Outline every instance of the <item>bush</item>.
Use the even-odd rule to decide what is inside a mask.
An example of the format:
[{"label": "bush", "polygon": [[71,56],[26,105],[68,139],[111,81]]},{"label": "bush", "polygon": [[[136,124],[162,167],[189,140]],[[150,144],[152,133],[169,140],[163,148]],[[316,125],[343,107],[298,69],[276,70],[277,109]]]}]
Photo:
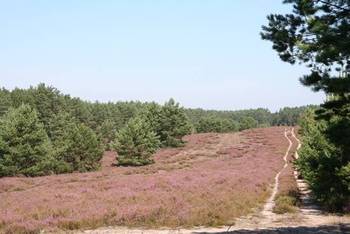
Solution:
[{"label": "bush", "polygon": [[140,117],[136,117],[128,122],[127,125],[116,134],[116,138],[112,146],[116,150],[118,154],[117,159],[118,165],[133,166],[140,166],[149,164],[153,163],[152,154],[156,152],[160,145],[159,137],[156,134],[152,129],[148,121]]},{"label": "bush", "polygon": [[295,213],[297,210],[297,200],[295,197],[284,195],[280,196],[279,195],[275,201],[275,205],[273,209],[273,212],[278,214],[291,213]]},{"label": "bush", "polygon": [[57,165],[57,163],[51,155],[52,149],[49,139],[44,129],[43,124],[39,122],[37,112],[28,105],[22,105],[16,109],[10,108],[8,112],[4,115],[0,121],[0,176],[12,176],[21,174],[29,176],[45,175],[54,172]]}]

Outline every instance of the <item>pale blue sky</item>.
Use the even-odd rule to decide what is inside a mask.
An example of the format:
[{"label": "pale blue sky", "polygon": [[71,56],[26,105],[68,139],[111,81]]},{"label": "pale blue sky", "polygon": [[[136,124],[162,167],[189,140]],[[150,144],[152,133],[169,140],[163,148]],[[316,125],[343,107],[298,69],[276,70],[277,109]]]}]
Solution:
[{"label": "pale blue sky", "polygon": [[150,0],[91,1],[65,0],[56,1],[35,0],[0,0],[0,85],[10,89],[17,87],[27,87],[43,82],[56,87],[63,92],[89,100],[109,101],[134,100],[163,102],[172,96],[185,107],[201,107],[207,109],[236,109],[266,107],[275,110],[283,106],[294,106],[321,103],[325,95],[313,93],[307,88],[301,86],[297,79],[307,70],[301,66],[293,66],[281,62],[276,54],[271,48],[271,43],[261,40],[259,34],[262,24],[266,24],[266,15],[270,13],[288,11],[288,7],[282,5],[280,0]]}]

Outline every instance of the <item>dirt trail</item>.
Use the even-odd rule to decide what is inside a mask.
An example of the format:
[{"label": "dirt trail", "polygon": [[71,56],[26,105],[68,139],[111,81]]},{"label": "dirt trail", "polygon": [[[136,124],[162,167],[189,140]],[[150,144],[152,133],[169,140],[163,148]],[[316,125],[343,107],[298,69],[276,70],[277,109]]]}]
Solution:
[{"label": "dirt trail", "polygon": [[275,207],[275,199],[278,191],[279,183],[279,179],[280,175],[284,169],[288,166],[288,163],[287,158],[290,152],[290,150],[293,144],[291,140],[289,139],[288,134],[289,133],[291,133],[291,131],[287,130],[285,130],[284,135],[284,137],[288,140],[289,144],[284,156],[283,159],[285,163],[283,167],[276,175],[274,179],[274,184],[271,195],[267,201],[262,211],[263,216],[268,219],[272,219],[274,215],[273,210],[274,205]]}]

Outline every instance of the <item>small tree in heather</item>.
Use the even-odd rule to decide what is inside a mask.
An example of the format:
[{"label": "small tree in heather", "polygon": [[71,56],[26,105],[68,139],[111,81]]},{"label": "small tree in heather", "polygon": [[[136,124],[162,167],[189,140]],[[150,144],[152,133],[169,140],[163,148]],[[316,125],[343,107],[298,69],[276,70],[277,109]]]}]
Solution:
[{"label": "small tree in heather", "polygon": [[179,104],[174,101],[174,99],[171,99],[162,106],[157,130],[157,135],[159,135],[161,142],[163,146],[177,147],[183,145],[182,137],[186,135],[191,133],[192,127],[186,114],[184,108],[180,107]]},{"label": "small tree in heather", "polygon": [[94,132],[88,127],[83,124],[77,123],[68,113],[62,112],[54,117],[50,123],[49,128],[50,135],[54,148],[54,154],[55,158],[66,165],[65,171],[78,171],[83,172],[97,170],[100,166],[100,162],[103,152],[102,145]]},{"label": "small tree in heather", "polygon": [[36,111],[32,109],[29,105],[22,105],[16,109],[10,108],[8,112],[4,115],[0,121],[0,176],[12,176],[20,174],[31,176],[43,175],[52,172],[53,160],[51,156],[51,147],[49,139],[45,131],[42,123],[40,123]]},{"label": "small tree in heather", "polygon": [[100,168],[100,161],[103,155],[103,148],[101,143],[97,136],[92,129],[83,124],[80,123],[75,126],[74,130],[69,133],[70,138],[73,143],[70,146],[65,156],[65,160],[73,165],[74,170],[77,170],[81,172],[92,171],[96,170]]},{"label": "small tree in heather", "polygon": [[118,154],[117,159],[118,165],[133,166],[140,166],[149,164],[153,163],[152,154],[156,152],[160,145],[160,142],[157,135],[152,129],[148,121],[140,117],[136,117],[130,120],[125,127],[120,130],[116,135],[116,138],[113,144],[113,148],[117,151]]}]

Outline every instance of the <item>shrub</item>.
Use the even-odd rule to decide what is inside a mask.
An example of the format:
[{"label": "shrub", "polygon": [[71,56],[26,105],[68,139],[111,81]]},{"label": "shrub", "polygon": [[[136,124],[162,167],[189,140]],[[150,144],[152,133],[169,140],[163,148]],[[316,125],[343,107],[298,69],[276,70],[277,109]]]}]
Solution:
[{"label": "shrub", "polygon": [[275,205],[273,209],[273,212],[279,214],[289,213],[293,213],[297,211],[297,207],[296,209],[297,203],[297,199],[294,197],[285,195],[281,195],[280,197],[279,195],[275,201]]},{"label": "shrub", "polygon": [[10,108],[8,112],[4,115],[0,121],[0,176],[12,176],[20,174],[31,176],[44,175],[53,172],[57,164],[51,155],[52,149],[49,139],[44,129],[43,124],[39,122],[37,112],[28,105],[22,105],[16,109]]},{"label": "shrub", "polygon": [[126,126],[119,131],[116,135],[116,138],[114,142],[112,147],[116,150],[118,154],[117,159],[118,165],[133,166],[140,166],[148,164],[153,163],[151,156],[159,148],[160,144],[159,138],[156,134],[152,129],[148,121],[140,117],[136,117],[129,121]]}]

